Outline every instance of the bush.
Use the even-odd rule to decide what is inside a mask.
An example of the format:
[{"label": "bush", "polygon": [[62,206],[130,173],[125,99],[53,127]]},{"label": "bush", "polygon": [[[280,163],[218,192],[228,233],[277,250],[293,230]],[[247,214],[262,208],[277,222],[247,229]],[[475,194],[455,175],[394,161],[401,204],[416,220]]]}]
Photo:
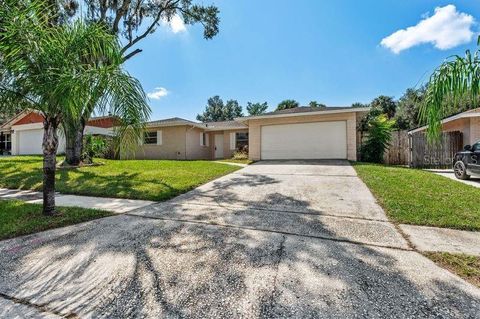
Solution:
[{"label": "bush", "polygon": [[248,160],[248,151],[242,150],[238,150],[236,151],[235,151],[232,158],[235,160]]},{"label": "bush", "polygon": [[110,143],[107,137],[100,136],[86,135],[84,138],[84,144],[82,158],[83,162],[89,164],[93,163],[93,158],[98,157],[105,157],[108,152]]},{"label": "bush", "polygon": [[361,155],[362,161],[370,162],[379,163],[383,162],[383,157],[386,150],[389,146],[391,139],[391,135],[395,124],[395,120],[389,120],[385,114],[383,114],[378,116],[371,119],[368,123],[368,127],[367,131],[368,135],[366,142],[361,149]]}]

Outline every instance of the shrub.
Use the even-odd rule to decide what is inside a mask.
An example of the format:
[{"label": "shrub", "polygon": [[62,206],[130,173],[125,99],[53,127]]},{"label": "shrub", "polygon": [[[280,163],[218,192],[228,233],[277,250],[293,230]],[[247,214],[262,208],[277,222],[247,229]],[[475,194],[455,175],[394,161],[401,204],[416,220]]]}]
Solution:
[{"label": "shrub", "polygon": [[239,150],[235,151],[232,158],[235,160],[247,160],[248,158],[248,151],[242,150]]},{"label": "shrub", "polygon": [[83,153],[82,158],[83,162],[88,164],[93,163],[93,157],[105,157],[108,151],[109,147],[109,141],[107,141],[107,137],[90,135],[86,135],[84,138],[84,142]]},{"label": "shrub", "polygon": [[361,149],[361,157],[363,161],[379,163],[383,162],[383,156],[386,150],[389,146],[391,139],[391,135],[395,124],[395,120],[389,120],[385,114],[383,114],[378,116],[371,119],[368,123],[368,127],[367,131],[368,135],[367,139],[365,143]]}]

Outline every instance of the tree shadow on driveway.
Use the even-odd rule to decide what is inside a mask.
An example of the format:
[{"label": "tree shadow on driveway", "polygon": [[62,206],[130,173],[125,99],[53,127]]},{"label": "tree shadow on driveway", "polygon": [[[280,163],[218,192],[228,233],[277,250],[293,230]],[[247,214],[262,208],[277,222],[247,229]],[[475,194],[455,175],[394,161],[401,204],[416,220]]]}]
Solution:
[{"label": "tree shadow on driveway", "polygon": [[[291,214],[293,221],[285,225],[279,211],[262,211],[252,214],[252,207],[229,207],[227,211],[220,211],[216,206],[204,212],[196,206],[186,208],[173,202],[158,206],[164,210],[150,216],[116,216],[6,241],[0,242],[0,292],[69,315],[100,317],[150,317],[199,318],[212,317],[229,318],[236,317],[259,318],[283,317],[310,318],[328,318],[379,317],[384,318],[477,317],[480,309],[480,294],[478,290],[417,253],[409,251],[349,243],[320,218],[313,223],[309,214]],[[250,181],[236,180],[254,188],[265,184],[278,185],[278,180],[268,176],[251,176]],[[309,204],[273,191],[269,196],[272,202],[286,202],[309,209]],[[241,196],[225,183],[217,185],[225,196],[233,201]],[[280,227],[294,228],[301,236],[275,230]],[[314,230],[332,239],[327,240],[316,238],[309,233]],[[270,230],[256,229],[259,225],[272,225]],[[202,219],[196,220],[196,215],[203,215]],[[300,233],[297,228],[304,224]],[[185,220],[178,220],[189,214]]]}]

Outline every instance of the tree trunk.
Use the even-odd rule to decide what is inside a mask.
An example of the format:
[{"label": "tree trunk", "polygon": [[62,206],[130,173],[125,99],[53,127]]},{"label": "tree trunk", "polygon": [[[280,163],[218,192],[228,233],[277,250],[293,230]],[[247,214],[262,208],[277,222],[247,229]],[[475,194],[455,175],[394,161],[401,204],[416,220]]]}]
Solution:
[{"label": "tree trunk", "polygon": [[84,131],[86,123],[85,119],[81,119],[79,125],[75,129],[71,128],[72,132],[65,130],[66,146],[66,154],[65,162],[72,166],[79,166],[82,160]]},{"label": "tree trunk", "polygon": [[58,134],[57,136],[58,121],[54,118],[47,118],[44,122],[43,151],[44,158],[43,159],[43,214],[46,215],[51,216],[56,214],[55,207],[55,181],[56,159],[58,144]]}]

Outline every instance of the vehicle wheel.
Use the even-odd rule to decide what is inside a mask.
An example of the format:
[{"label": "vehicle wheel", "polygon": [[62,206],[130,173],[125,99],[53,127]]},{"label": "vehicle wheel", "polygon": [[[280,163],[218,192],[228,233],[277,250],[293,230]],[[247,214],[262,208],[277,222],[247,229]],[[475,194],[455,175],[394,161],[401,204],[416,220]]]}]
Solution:
[{"label": "vehicle wheel", "polygon": [[454,166],[454,171],[456,178],[460,179],[461,180],[466,180],[470,178],[470,174],[469,176],[466,172],[466,168],[465,164],[461,161],[457,161]]}]

